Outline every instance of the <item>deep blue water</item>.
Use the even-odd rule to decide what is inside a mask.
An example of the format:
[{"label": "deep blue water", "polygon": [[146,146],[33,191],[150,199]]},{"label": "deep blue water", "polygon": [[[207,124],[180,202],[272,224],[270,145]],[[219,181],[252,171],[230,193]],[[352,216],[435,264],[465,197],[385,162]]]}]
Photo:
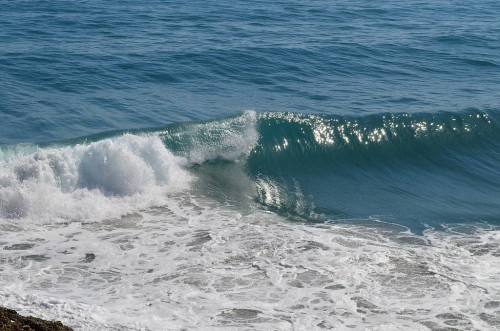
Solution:
[{"label": "deep blue water", "polygon": [[[500,222],[500,3],[496,1],[318,1],[292,1],[3,1],[0,15],[0,142],[4,150],[16,150],[21,142],[44,146],[75,144],[81,136],[91,142],[127,132],[161,132],[166,147],[182,156],[197,146],[212,146],[210,140],[224,135],[224,130],[239,130],[226,125],[233,120],[239,123],[245,110],[255,110],[258,141],[239,161],[228,160],[216,153],[213,159],[189,167],[198,175],[237,166],[255,185],[254,199],[260,206],[295,218],[321,221],[372,217],[407,224],[418,232],[423,224],[446,222]],[[216,195],[223,195],[228,178],[217,176]],[[4,211],[8,198],[0,199]],[[199,129],[180,134],[193,126]]]}]

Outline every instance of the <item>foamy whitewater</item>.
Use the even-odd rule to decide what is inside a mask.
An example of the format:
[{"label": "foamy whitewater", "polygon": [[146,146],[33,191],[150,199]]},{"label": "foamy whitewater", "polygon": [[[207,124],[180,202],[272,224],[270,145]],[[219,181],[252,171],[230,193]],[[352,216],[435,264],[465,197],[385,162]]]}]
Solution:
[{"label": "foamy whitewater", "polygon": [[433,330],[497,330],[500,326],[500,1],[346,1],[140,1],[11,1],[3,2],[0,13],[0,304],[24,314],[60,321],[76,330]]}]

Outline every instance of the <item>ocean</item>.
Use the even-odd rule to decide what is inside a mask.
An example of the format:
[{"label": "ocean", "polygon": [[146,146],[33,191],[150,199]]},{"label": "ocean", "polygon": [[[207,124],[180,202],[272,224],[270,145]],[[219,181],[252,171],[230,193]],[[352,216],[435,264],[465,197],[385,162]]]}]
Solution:
[{"label": "ocean", "polygon": [[0,25],[0,305],[43,318],[59,320],[77,330],[492,330],[500,328],[500,2],[486,0],[282,1],[52,1],[1,1]]}]

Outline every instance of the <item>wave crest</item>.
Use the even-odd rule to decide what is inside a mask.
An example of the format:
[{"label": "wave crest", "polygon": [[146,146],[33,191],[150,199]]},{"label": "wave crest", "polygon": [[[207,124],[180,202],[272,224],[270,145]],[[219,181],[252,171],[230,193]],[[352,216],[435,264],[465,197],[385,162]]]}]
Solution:
[{"label": "wave crest", "polygon": [[394,158],[421,155],[428,155],[452,148],[482,145],[498,142],[500,131],[494,114],[476,111],[463,113],[444,113],[428,114],[424,113],[414,114],[402,113],[375,115],[360,117],[324,116],[289,113],[264,113],[259,116],[259,125],[260,141],[252,156],[251,164],[261,170],[273,163],[272,167],[289,166],[314,162],[318,165],[328,165],[341,163],[366,162],[377,159],[386,161]]},{"label": "wave crest", "polygon": [[0,165],[1,172],[0,181],[0,218],[30,218],[42,220],[67,220],[76,219],[91,220],[116,216],[135,208],[145,207],[160,203],[163,195],[187,188],[191,176],[183,168],[186,162],[184,158],[176,156],[166,149],[161,140],[154,136],[139,136],[126,134],[118,137],[85,144],[55,148],[40,149],[33,153],[11,153]]}]

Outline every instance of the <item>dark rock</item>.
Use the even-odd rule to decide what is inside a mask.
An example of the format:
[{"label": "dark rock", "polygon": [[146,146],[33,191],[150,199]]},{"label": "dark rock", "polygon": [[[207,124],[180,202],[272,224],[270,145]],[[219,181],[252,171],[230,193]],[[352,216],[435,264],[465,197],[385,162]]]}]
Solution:
[{"label": "dark rock", "polygon": [[0,307],[0,331],[68,331],[72,331],[72,329],[68,327],[63,325],[60,321],[48,321],[33,317],[25,317],[20,315],[14,310]]}]

